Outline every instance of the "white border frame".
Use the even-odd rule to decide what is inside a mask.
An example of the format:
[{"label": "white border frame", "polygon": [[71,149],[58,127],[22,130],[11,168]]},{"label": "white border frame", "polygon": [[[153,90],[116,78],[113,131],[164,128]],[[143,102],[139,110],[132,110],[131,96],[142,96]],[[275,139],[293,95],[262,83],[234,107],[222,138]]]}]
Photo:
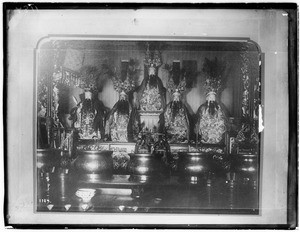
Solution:
[{"label": "white border frame", "polygon": [[[287,50],[285,46],[287,39],[287,20],[281,11],[277,10],[237,10],[142,10],[94,10],[62,11],[54,11],[48,10],[29,12],[18,10],[9,23],[10,28],[8,32],[9,42],[8,99],[8,118],[7,122],[8,136],[8,173],[9,217],[9,223],[34,224],[52,223],[59,224],[111,224],[157,224],[208,224],[212,225],[223,224],[286,224],[287,183],[288,111],[287,72]],[[79,29],[81,35],[106,34],[134,37],[138,36],[151,38],[153,36],[180,36],[184,37],[203,36],[217,37],[221,36],[248,37],[257,42],[265,55],[265,95],[264,128],[263,137],[262,178],[261,215],[221,215],[147,214],[114,214],[42,213],[33,213],[33,204],[32,157],[33,153],[32,146],[32,122],[33,110],[27,110],[32,107],[33,97],[33,79],[34,61],[33,56],[36,45],[39,39],[50,34],[66,34],[71,35],[78,34]],[[156,28],[151,28],[152,18],[161,24],[155,24]],[[273,45],[270,41],[269,32],[276,39]],[[138,19],[139,24],[133,24],[133,18]],[[269,89],[277,91],[274,95]]]}]

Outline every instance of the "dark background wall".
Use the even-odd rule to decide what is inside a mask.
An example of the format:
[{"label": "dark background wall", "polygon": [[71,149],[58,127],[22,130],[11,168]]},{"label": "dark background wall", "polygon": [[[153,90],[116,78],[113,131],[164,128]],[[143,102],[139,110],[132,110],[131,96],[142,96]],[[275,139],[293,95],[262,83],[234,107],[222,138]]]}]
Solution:
[{"label": "dark background wall", "polygon": [[[185,63],[192,61],[195,65],[194,70],[187,70],[196,73],[194,76],[188,76],[193,82],[191,87],[184,93],[183,100],[190,110],[190,113],[195,113],[200,105],[205,102],[205,90],[203,86],[205,80],[201,73],[205,57],[211,60],[217,58],[226,63],[226,69],[223,76],[226,80],[226,85],[219,97],[221,101],[225,106],[230,116],[237,116],[240,109],[234,108],[234,103],[239,100],[240,89],[242,77],[240,51],[234,51],[234,46],[224,42],[219,42],[217,46],[210,42],[190,42],[191,44],[187,42],[169,42],[166,46],[160,50],[163,64],[171,64],[175,61],[180,61],[180,69],[185,68]],[[77,42],[71,41],[66,43],[68,48],[62,48],[60,53],[62,58],[61,65],[78,73],[83,66],[93,66],[101,70],[102,63],[108,63],[112,68],[117,67],[120,73],[122,60],[127,60],[134,59],[139,70],[139,77],[137,85],[141,83],[144,77],[144,68],[145,48],[139,44],[143,42],[121,41],[86,41],[82,40]],[[107,107],[112,108],[118,99],[118,94],[113,88],[112,81],[105,81],[102,92],[99,92],[99,98]],[[43,74],[52,71],[53,62],[50,60],[53,56],[53,50],[45,49],[41,49],[39,58],[41,73]],[[69,110],[76,105],[72,98],[73,96],[79,99],[79,94],[83,91],[78,88],[70,88],[70,90],[65,92],[69,94],[69,101],[63,106]],[[166,88],[169,78],[169,74],[163,65],[158,69],[158,74]],[[171,96],[167,93],[167,102]],[[232,44],[240,44],[233,41]]]}]

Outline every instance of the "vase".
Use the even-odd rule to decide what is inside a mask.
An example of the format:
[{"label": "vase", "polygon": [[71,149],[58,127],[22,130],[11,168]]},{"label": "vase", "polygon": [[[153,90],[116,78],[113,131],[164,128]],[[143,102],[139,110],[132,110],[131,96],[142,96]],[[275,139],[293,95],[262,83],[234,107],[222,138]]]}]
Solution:
[{"label": "vase", "polygon": [[256,180],[257,179],[258,171],[258,156],[256,153],[250,154],[243,154],[239,153],[237,154],[232,156],[232,168],[235,173],[236,173],[238,178],[247,178],[252,180]]},{"label": "vase", "polygon": [[212,156],[210,153],[192,152],[178,152],[179,157],[178,162],[178,169],[179,181],[182,182],[190,184],[198,184],[203,182],[209,173],[212,169],[213,165]]},{"label": "vase", "polygon": [[37,192],[37,200],[38,206],[41,206],[50,203],[50,182],[54,174],[59,167],[60,166],[61,156],[61,151],[58,149],[37,149],[36,157],[37,159]]},{"label": "vase", "polygon": [[60,165],[61,155],[61,150],[57,149],[37,149],[37,167],[39,172],[48,173],[54,172],[55,168],[59,166]]},{"label": "vase", "polygon": [[113,172],[113,164],[112,155],[113,151],[104,150],[102,151],[92,151],[80,150],[82,151],[77,151],[77,155],[78,155],[74,162],[73,167],[74,165],[74,171],[75,175],[78,175],[78,180],[86,182],[97,182],[105,180],[109,180],[112,178]]},{"label": "vase", "polygon": [[130,160],[128,166],[129,173],[131,174],[129,180],[134,182],[147,183],[149,182],[161,180],[161,179],[164,175],[164,170],[163,165],[161,160],[153,154],[149,153],[138,153],[134,154],[130,154]]},{"label": "vase", "polygon": [[53,174],[52,175],[50,181],[50,199],[51,203],[62,205],[70,203],[70,199],[72,195],[73,195],[75,190],[74,191],[73,179],[72,179],[70,174],[67,169],[60,169],[60,171]]}]

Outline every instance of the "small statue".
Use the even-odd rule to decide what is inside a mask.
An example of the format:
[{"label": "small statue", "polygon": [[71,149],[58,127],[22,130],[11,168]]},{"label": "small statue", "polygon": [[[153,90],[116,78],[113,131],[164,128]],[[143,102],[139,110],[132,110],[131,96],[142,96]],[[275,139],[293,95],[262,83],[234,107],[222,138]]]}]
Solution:
[{"label": "small statue", "polygon": [[217,60],[211,61],[206,58],[204,63],[203,72],[205,76],[205,82],[204,86],[206,89],[206,102],[200,106],[197,112],[197,119],[196,132],[200,139],[201,143],[206,144],[224,144],[225,137],[225,133],[227,130],[227,119],[222,105],[218,102],[216,97],[221,91],[224,87],[224,77],[222,76],[224,73],[225,65]]},{"label": "small statue", "polygon": [[148,72],[141,84],[136,91],[136,100],[137,108],[142,111],[163,111],[166,103],[166,91],[161,80],[157,75],[159,66],[161,65],[160,53],[156,50],[152,55],[150,51],[148,46],[144,62],[148,70]]},{"label": "small statue", "polygon": [[256,150],[259,142],[258,130],[257,121],[254,120],[251,125],[249,122],[244,121],[242,124],[240,129],[239,130],[235,139],[236,147],[237,145],[240,150]]},{"label": "small statue", "polygon": [[113,79],[114,87],[117,92],[119,92],[119,99],[112,109],[108,116],[106,123],[105,133],[107,138],[112,141],[121,142],[127,142],[132,140],[136,140],[135,135],[139,134],[137,133],[138,129],[139,121],[138,115],[136,111],[129,102],[128,97],[129,92],[133,90],[135,86],[135,82],[131,79],[128,74],[124,82],[116,76]]},{"label": "small statue", "polygon": [[147,128],[143,127],[141,131],[139,132],[137,141],[136,142],[136,151],[134,152],[138,153],[141,152],[152,153],[151,151],[155,142],[153,137],[153,133]]},{"label": "small statue", "polygon": [[138,139],[136,143],[135,153],[148,153],[152,154],[156,157],[163,160],[166,164],[169,161],[170,147],[167,140],[165,136],[165,134],[159,133],[158,132],[156,127],[153,128],[153,130],[149,130],[149,129],[144,127],[139,133],[138,135]]}]

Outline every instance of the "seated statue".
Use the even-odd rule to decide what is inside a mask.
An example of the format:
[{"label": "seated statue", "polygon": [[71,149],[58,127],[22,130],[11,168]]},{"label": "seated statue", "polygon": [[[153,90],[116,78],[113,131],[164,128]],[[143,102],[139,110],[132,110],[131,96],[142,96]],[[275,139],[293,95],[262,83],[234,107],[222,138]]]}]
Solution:
[{"label": "seated statue", "polygon": [[200,138],[201,143],[206,144],[225,145],[225,134],[227,130],[227,117],[225,114],[225,108],[222,103],[217,101],[217,97],[225,87],[226,81],[227,76],[225,74],[226,66],[225,62],[216,58],[212,60],[205,58],[203,65],[202,72],[204,76],[204,87],[206,90],[206,102],[200,106],[197,112],[197,117],[196,134],[198,138]]},{"label": "seated statue", "polygon": [[127,79],[123,82],[119,79],[115,78],[113,79],[115,91],[119,92],[119,99],[117,103],[113,107],[109,114],[106,122],[105,133],[107,138],[112,141],[119,142],[128,142],[134,140],[138,133],[138,126],[139,122],[138,119],[138,115],[135,109],[131,105],[128,99],[128,94],[134,87],[134,81],[130,80],[127,75]]},{"label": "seated statue", "polygon": [[72,120],[72,127],[76,129],[81,139],[104,139],[104,119],[107,112],[107,109],[102,102],[97,98],[97,94],[92,94],[91,90],[85,90],[85,93],[80,95],[81,101],[71,111],[69,120]]},{"label": "seated statue", "polygon": [[226,117],[225,113],[220,104],[216,100],[216,92],[209,92],[206,98],[206,102],[200,106],[197,112],[198,121],[196,129],[198,134],[200,138],[201,143],[208,144],[224,144],[225,134],[226,130]]},{"label": "seated statue", "polygon": [[190,117],[187,109],[185,105],[181,100],[181,96],[185,89],[186,84],[185,79],[181,81],[178,85],[175,85],[174,81],[171,77],[168,83],[168,90],[172,95],[172,99],[165,109],[160,120],[160,126],[165,133],[170,144],[171,143],[185,143],[189,142],[190,134]]},{"label": "seated statue", "polygon": [[161,64],[161,62],[158,51],[155,51],[153,57],[151,55],[149,50],[147,50],[146,55],[145,61],[145,65],[148,69],[148,75],[146,75],[140,86],[136,89],[136,100],[137,108],[142,111],[163,111],[166,103],[166,91],[161,80],[157,74],[158,68]]}]

